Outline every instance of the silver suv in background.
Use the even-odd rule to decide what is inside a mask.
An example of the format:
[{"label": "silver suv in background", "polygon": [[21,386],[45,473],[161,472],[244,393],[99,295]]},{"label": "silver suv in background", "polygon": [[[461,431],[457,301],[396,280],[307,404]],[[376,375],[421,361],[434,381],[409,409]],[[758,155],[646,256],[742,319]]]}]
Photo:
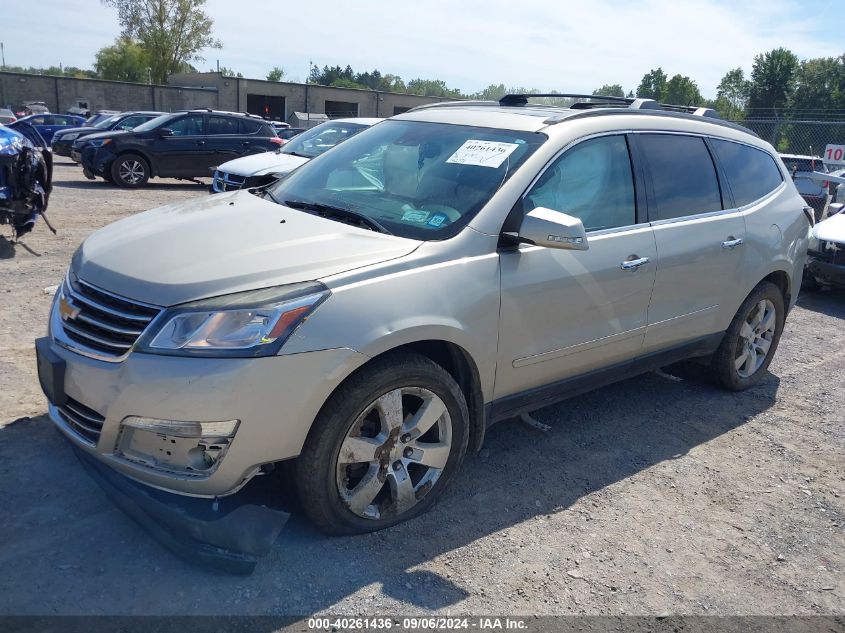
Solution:
[{"label": "silver suv in background", "polygon": [[444,103],[421,107],[371,127],[259,192],[239,191],[178,203],[121,220],[92,234],[76,252],[50,313],[49,336],[37,342],[40,375],[53,422],[81,454],[147,487],[210,500],[230,495],[278,462],[288,461],[304,511],[318,527],[334,535],[372,531],[410,519],[433,504],[470,451],[479,450],[489,425],[684,358],[703,357],[716,381],[733,392],[748,389],[764,377],[798,293],[807,249],[808,224],[800,195],[774,149],[747,129],[681,108],[671,111],[650,100],[576,96],[572,108],[533,105],[520,94],[494,102]]}]

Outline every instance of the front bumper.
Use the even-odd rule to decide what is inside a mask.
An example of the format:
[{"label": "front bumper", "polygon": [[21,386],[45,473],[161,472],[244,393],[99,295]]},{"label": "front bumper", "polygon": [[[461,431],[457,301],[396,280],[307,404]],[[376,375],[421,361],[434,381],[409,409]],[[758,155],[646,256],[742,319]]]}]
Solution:
[{"label": "front bumper", "polygon": [[84,169],[97,176],[104,176],[112,163],[116,157],[107,146],[99,147],[93,147],[87,144],[78,152],[80,156],[80,162]]},{"label": "front bumper", "polygon": [[[296,457],[300,452],[312,423],[324,402],[345,377],[366,361],[367,357],[351,349],[336,349],[261,358],[192,358],[146,354],[134,352],[118,363],[89,358],[59,345],[52,338],[38,342],[64,361],[63,392],[74,406],[88,415],[98,414],[101,426],[98,435],[85,437],[62,416],[62,401],[49,406],[50,417],[58,428],[80,451],[132,479],[158,489],[189,496],[216,497],[234,494],[259,471],[262,465]],[[158,419],[207,422],[239,419],[238,429],[225,454],[210,472],[178,472],[131,461],[120,453],[122,422],[128,416],[140,416]]]},{"label": "front bumper", "polygon": [[72,146],[72,142],[54,141],[52,144],[52,149],[54,154],[67,157],[71,157]]},{"label": "front bumper", "polygon": [[248,574],[252,572],[259,558],[268,552],[290,516],[281,510],[245,503],[233,497],[220,502],[187,498],[155,490],[126,478],[75,447],[75,453],[89,474],[101,487],[114,504],[135,520],[157,540],[175,554],[194,563],[234,573]]},{"label": "front bumper", "polygon": [[808,259],[807,267],[810,274],[818,281],[826,284],[845,287],[845,265],[829,262],[811,255]]}]

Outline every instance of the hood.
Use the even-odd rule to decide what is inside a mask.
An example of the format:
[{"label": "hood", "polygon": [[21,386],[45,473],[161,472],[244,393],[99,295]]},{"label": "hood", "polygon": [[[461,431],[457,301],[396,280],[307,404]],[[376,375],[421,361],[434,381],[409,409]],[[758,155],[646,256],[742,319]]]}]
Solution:
[{"label": "hood", "polygon": [[223,172],[247,177],[265,175],[271,173],[286,174],[307,162],[311,159],[281,152],[270,151],[238,158],[222,164],[216,169]]},{"label": "hood", "polygon": [[[89,134],[85,136],[86,140],[92,140],[112,138],[117,138],[128,135],[132,133],[131,131],[121,130],[109,130],[111,131],[106,131]],[[66,132],[63,129],[62,133]]]},{"label": "hood", "polygon": [[813,229],[813,236],[817,239],[840,244],[845,244],[845,211],[832,216],[817,224]]},{"label": "hood", "polygon": [[91,131],[95,129],[91,127],[74,127],[70,128],[63,128],[56,131],[54,135],[54,139],[65,135],[74,133],[81,134],[87,134],[99,133],[99,131]]},{"label": "hood", "polygon": [[409,254],[420,245],[418,241],[374,232],[291,209],[260,198],[246,191],[199,198],[159,208],[124,219],[99,230],[86,239],[73,258],[72,268],[81,279],[109,291],[138,301],[165,306],[241,291],[314,280]]}]

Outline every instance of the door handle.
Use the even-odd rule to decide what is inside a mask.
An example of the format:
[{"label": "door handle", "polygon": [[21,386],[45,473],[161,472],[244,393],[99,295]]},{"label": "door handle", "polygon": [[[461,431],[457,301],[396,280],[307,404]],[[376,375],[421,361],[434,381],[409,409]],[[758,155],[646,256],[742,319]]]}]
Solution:
[{"label": "door handle", "polygon": [[200,146],[207,144],[206,143],[206,141],[202,140],[199,140],[195,143]]},{"label": "door handle", "polygon": [[721,243],[722,248],[725,249],[731,250],[743,244],[743,238],[731,238]]},{"label": "door handle", "polygon": [[650,262],[650,258],[646,257],[641,258],[629,259],[625,261],[621,262],[620,267],[624,270],[635,270],[644,265]]}]

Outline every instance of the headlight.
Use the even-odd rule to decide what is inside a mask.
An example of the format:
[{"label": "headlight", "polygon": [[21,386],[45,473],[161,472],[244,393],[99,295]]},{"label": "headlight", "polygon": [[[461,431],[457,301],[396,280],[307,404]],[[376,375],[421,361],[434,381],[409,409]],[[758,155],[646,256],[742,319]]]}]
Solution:
[{"label": "headlight", "polygon": [[321,283],[303,283],[235,294],[181,305],[165,311],[157,320],[160,325],[155,326],[139,340],[136,349],[142,352],[177,355],[253,357],[273,355],[308,316],[331,294]]},{"label": "headlight", "polygon": [[112,139],[100,139],[98,140],[92,140],[87,142],[93,147],[100,147],[106,144],[107,144],[111,143]]},{"label": "headlight", "polygon": [[59,136],[59,140],[64,141],[70,141],[74,140],[79,137],[79,133],[69,133],[71,134],[67,134]]}]

